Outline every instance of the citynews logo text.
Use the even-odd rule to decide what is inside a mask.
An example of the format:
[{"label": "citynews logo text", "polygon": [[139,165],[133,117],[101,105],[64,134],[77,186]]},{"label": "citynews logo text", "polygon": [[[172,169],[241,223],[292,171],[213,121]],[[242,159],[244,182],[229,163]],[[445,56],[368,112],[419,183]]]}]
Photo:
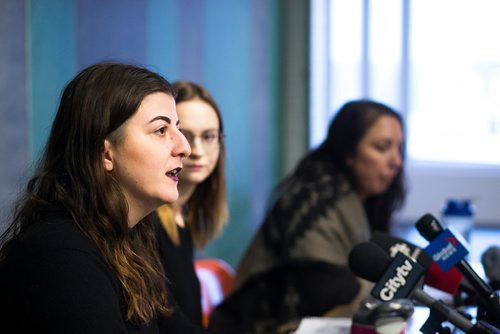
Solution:
[{"label": "citynews logo text", "polygon": [[381,300],[385,301],[389,301],[393,299],[397,291],[401,288],[405,286],[407,282],[407,278],[413,268],[413,266],[410,260],[406,259],[403,264],[397,267],[395,272],[395,276],[391,278],[385,283],[384,288],[381,289],[379,296]]}]

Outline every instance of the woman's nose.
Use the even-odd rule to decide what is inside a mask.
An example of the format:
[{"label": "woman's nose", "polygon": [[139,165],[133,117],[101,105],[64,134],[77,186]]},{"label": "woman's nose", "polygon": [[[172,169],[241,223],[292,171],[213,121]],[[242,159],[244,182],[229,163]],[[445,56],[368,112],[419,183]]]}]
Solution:
[{"label": "woman's nose", "polygon": [[399,149],[395,150],[394,149],[393,155],[392,153],[390,163],[392,168],[400,168],[402,164],[402,157],[401,153]]},{"label": "woman's nose", "polygon": [[178,130],[176,136],[174,139],[175,143],[173,153],[174,156],[179,156],[179,155],[185,158],[191,155],[191,147],[188,141],[184,135],[179,131]]}]

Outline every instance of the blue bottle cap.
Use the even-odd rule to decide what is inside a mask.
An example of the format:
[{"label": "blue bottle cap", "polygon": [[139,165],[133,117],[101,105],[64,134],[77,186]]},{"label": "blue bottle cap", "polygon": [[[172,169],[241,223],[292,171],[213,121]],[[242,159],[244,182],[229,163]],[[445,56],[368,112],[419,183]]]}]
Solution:
[{"label": "blue bottle cap", "polygon": [[448,200],[445,206],[443,211],[443,215],[454,215],[469,216],[473,216],[473,209],[470,201],[468,200],[461,200],[452,199]]}]

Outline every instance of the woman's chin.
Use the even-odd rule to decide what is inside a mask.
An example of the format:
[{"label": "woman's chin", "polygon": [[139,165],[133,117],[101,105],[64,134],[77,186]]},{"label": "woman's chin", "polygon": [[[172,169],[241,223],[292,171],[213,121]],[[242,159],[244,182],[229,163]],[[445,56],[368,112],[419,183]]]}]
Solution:
[{"label": "woman's chin", "polygon": [[166,194],[158,199],[158,207],[161,206],[165,204],[169,204],[174,202],[177,201],[177,200],[179,196],[179,192],[176,190],[177,191]]},{"label": "woman's chin", "polygon": [[195,185],[195,186],[203,182],[208,176],[209,175],[201,174],[202,173],[194,174],[194,173],[186,177],[185,175],[181,180],[181,182],[185,185]]}]

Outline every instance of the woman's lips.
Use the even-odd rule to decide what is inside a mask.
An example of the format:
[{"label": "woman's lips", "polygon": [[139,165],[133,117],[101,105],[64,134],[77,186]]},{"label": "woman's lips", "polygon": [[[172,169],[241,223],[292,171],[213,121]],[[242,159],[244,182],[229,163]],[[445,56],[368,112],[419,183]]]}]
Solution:
[{"label": "woman's lips", "polygon": [[204,166],[202,165],[188,165],[184,166],[184,168],[191,172],[198,172],[203,170]]},{"label": "woman's lips", "polygon": [[166,176],[170,178],[174,181],[178,182],[179,180],[179,174],[182,169],[181,167],[178,167],[166,173]]}]

